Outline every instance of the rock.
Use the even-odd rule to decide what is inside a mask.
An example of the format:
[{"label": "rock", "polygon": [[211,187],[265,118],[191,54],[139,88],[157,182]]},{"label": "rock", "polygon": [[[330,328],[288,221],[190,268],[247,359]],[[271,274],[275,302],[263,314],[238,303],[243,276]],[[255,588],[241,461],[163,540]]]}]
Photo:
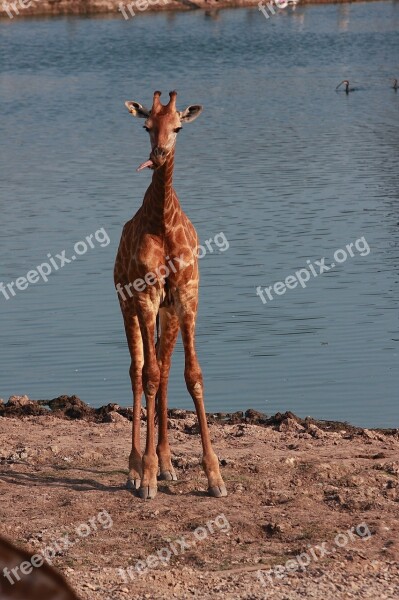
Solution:
[{"label": "rock", "polygon": [[253,409],[248,409],[245,413],[245,417],[247,421],[248,422],[252,424],[264,424],[266,423],[268,419],[267,415],[263,413]]},{"label": "rock", "polygon": [[363,429],[361,433],[363,437],[364,437],[370,440],[386,441],[386,440],[385,436],[372,430],[367,429]]},{"label": "rock", "polygon": [[110,403],[104,407],[108,412],[117,412],[119,411],[121,407],[116,403]]},{"label": "rock", "polygon": [[96,411],[85,403],[75,395],[71,397],[64,395],[49,401],[48,405],[53,412],[62,413],[66,417],[70,419],[78,419],[93,420],[95,416]]},{"label": "rock", "polygon": [[245,434],[245,426],[243,425],[239,425],[235,431],[231,433],[237,437],[243,437]]},{"label": "rock", "polygon": [[277,523],[274,523],[270,522],[262,526],[262,528],[267,534],[272,536],[279,535],[283,533],[283,526]]},{"label": "rock", "polygon": [[230,414],[227,422],[230,424],[237,424],[242,422],[244,417],[244,413],[241,411],[235,411],[237,412]]},{"label": "rock", "polygon": [[222,458],[220,461],[221,466],[225,467],[226,466],[233,467],[236,465],[235,461],[234,461],[230,459]]},{"label": "rock", "polygon": [[198,434],[199,432],[199,427],[197,419],[194,416],[189,419],[185,420],[183,432],[190,434]]},{"label": "rock", "polygon": [[393,489],[397,487],[399,488],[399,482],[397,482],[393,480],[388,480],[386,483],[386,488],[389,489]]},{"label": "rock", "polygon": [[126,418],[122,415],[115,411],[111,411],[104,416],[104,418],[102,422],[107,423],[124,423],[126,422]]},{"label": "rock", "polygon": [[109,403],[108,405],[100,407],[100,408],[95,410],[96,415],[98,421],[103,423],[110,422],[116,422],[116,414],[124,420],[124,416],[118,415],[118,411],[120,410],[120,406],[115,403]]},{"label": "rock", "polygon": [[[121,407],[120,407],[118,411],[118,413],[128,420],[131,421],[133,420],[133,409],[130,407],[125,407],[127,408]],[[141,415],[141,419],[143,418]]]},{"label": "rock", "polygon": [[14,407],[19,408],[35,404],[34,401],[30,400],[28,396],[26,395],[22,395],[24,396],[11,396],[7,404],[7,407]]},{"label": "rock", "polygon": [[171,419],[186,419],[186,417],[190,416],[190,412],[182,409],[169,409],[168,412],[168,417]]},{"label": "rock", "polygon": [[49,412],[41,406],[38,402],[29,399],[27,395],[22,396],[11,396],[6,404],[0,402],[0,414],[4,417],[20,417],[38,415],[43,415]]},{"label": "rock", "polygon": [[198,467],[200,463],[198,457],[191,457],[183,455],[176,457],[172,457],[172,464],[173,466],[178,468],[185,469],[196,467]]},{"label": "rock", "polygon": [[326,437],[326,433],[313,423],[306,423],[305,426],[306,431],[313,437],[317,439],[322,439]]},{"label": "rock", "polygon": [[294,419],[289,417],[281,421],[281,422],[278,427],[278,431],[283,432],[302,432],[304,431],[303,427]]},{"label": "rock", "polygon": [[365,483],[365,478],[358,475],[352,475],[348,477],[348,484],[354,487],[360,487],[364,485]]},{"label": "rock", "polygon": [[377,439],[377,435],[375,434],[376,433],[367,429],[364,429],[362,433],[363,436],[373,440]]},{"label": "rock", "polygon": [[286,411],[285,413],[281,413],[279,412],[267,419],[267,425],[272,426],[278,427],[281,423],[287,419],[292,419],[298,423],[302,422],[301,421],[295,414],[290,411]]},{"label": "rock", "polygon": [[28,448],[24,447],[18,447],[15,451],[6,455],[6,453],[0,450],[0,461],[5,462],[10,464],[17,463],[21,461],[28,459],[28,457],[32,455],[32,451]]},{"label": "rock", "polygon": [[399,476],[399,462],[386,462],[384,463],[380,463],[374,466],[375,469],[384,471],[392,475],[396,475]]}]

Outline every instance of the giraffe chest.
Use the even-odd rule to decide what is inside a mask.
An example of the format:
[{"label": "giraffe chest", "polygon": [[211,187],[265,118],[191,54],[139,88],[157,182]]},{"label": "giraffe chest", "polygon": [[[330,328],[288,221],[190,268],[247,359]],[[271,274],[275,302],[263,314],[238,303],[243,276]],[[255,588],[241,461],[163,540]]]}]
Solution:
[{"label": "giraffe chest", "polygon": [[133,258],[130,263],[128,271],[129,280],[139,277],[147,282],[159,283],[163,285],[167,281],[170,288],[183,285],[188,281],[192,279],[197,272],[197,259],[192,253],[184,252],[177,253],[171,252],[167,252],[151,257],[139,255]]},{"label": "giraffe chest", "polygon": [[181,270],[181,268],[194,263],[196,259],[197,249],[196,236],[189,231],[185,231],[182,227],[173,230],[164,232],[158,235],[150,232],[141,232],[131,236],[131,244],[128,254],[130,268],[142,272],[147,272],[168,265],[172,274]]}]

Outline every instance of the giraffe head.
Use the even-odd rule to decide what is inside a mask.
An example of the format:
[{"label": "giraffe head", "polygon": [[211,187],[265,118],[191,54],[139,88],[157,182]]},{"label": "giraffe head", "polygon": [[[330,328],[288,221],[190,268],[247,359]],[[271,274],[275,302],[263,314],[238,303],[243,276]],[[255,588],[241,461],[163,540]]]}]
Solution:
[{"label": "giraffe head", "polygon": [[143,163],[137,170],[141,170],[147,167],[156,169],[162,166],[166,161],[169,155],[174,149],[178,132],[182,129],[184,123],[188,123],[194,121],[202,112],[202,105],[190,105],[183,111],[178,111],[176,107],[176,99],[177,93],[174,91],[169,93],[170,99],[167,105],[163,105],[160,100],[161,92],[155,90],[153,100],[153,104],[150,110],[136,101],[126,101],[125,105],[134,117],[145,119],[144,127],[150,136],[151,150],[149,160]]}]

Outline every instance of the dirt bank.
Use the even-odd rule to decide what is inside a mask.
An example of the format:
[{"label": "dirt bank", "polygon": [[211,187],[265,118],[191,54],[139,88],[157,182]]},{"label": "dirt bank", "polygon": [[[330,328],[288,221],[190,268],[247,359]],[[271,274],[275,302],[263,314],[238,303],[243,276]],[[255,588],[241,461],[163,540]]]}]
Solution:
[{"label": "dirt bank", "polygon": [[[13,19],[21,17],[40,16],[79,15],[97,15],[113,13],[124,19],[119,9],[122,3],[125,7],[131,3],[133,12],[126,12],[126,19],[130,19],[142,12],[177,11],[198,10],[213,11],[224,8],[256,7],[260,0],[134,0],[6,0],[0,7],[0,18]],[[300,4],[313,4],[336,3],[364,1],[374,1],[372,0],[300,0]],[[4,4],[9,5],[8,12],[5,8]]]},{"label": "dirt bank", "polygon": [[[86,406],[79,398],[62,396],[51,401],[34,402],[25,396],[13,396],[8,403],[0,403],[0,532],[32,552],[46,552],[53,564],[62,571],[84,600],[108,600],[186,598],[232,598],[290,600],[298,598],[334,599],[339,598],[399,599],[399,430],[367,430],[339,423],[297,419],[291,412],[270,417],[257,412],[209,415],[212,436],[230,496],[215,500],[206,496],[206,481],[200,466],[201,447],[194,414],[181,410],[170,410],[169,421],[173,460],[179,478],[178,482],[160,482],[157,499],[145,503],[124,488],[131,433],[130,410],[111,405],[96,410]],[[142,417],[144,443],[145,410]]]},{"label": "dirt bank", "polygon": [[[255,411],[209,416],[211,431],[229,493],[227,498],[213,499],[206,496],[206,480],[200,467],[201,448],[194,414],[180,410],[170,411],[170,434],[174,465],[180,479],[176,482],[159,482],[159,493],[154,501],[144,502],[125,489],[126,465],[130,447],[129,411],[113,405],[94,411],[75,398],[61,397],[48,403],[33,403],[26,397],[15,397],[0,409],[0,532],[32,552],[46,552],[84,599],[107,600],[186,598],[258,600],[271,597],[275,600],[309,598],[328,600],[359,598],[399,599],[399,430],[371,431],[340,424],[297,419],[291,412],[269,418]],[[146,415],[143,410],[143,441]]]}]

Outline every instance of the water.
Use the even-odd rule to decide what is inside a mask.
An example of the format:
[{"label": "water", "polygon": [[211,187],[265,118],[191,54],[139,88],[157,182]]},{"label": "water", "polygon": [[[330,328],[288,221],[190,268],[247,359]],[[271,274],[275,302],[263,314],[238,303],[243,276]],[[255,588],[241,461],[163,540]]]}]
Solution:
[{"label": "water", "polygon": [[[399,426],[398,389],[398,285],[399,245],[398,94],[389,88],[389,77],[399,75],[399,5],[392,1],[366,4],[311,6],[285,10],[267,20],[256,9],[223,11],[210,17],[200,11],[181,14],[142,15],[127,22],[120,16],[98,19],[70,18],[4,21],[0,23],[1,169],[1,281],[8,284],[64,250],[70,258],[75,243],[103,227],[110,239],[109,245],[99,244],[40,283],[32,284],[8,300],[0,293],[1,329],[1,397],[26,393],[35,399],[75,393],[95,407],[111,401],[130,406],[129,358],[119,309],[112,283],[112,268],[122,226],[139,207],[151,173],[136,174],[134,168],[149,156],[148,136],[124,108],[126,98],[150,104],[153,89],[179,89],[178,106],[202,102],[206,108],[200,119],[179,133],[175,185],[182,203],[204,241],[223,231],[231,246],[223,252],[216,248],[201,260],[202,280],[197,340],[205,378],[207,409],[230,411],[252,407],[270,413],[281,410],[328,419],[346,420],[364,426]],[[371,249],[368,255],[355,254],[332,270],[264,304],[256,294],[257,286],[269,286],[324,256],[330,263],[334,252],[363,236]],[[183,380],[182,348],[179,341],[175,354],[169,396],[171,406],[192,408]],[[348,96],[333,89],[347,76],[359,90]]]}]

